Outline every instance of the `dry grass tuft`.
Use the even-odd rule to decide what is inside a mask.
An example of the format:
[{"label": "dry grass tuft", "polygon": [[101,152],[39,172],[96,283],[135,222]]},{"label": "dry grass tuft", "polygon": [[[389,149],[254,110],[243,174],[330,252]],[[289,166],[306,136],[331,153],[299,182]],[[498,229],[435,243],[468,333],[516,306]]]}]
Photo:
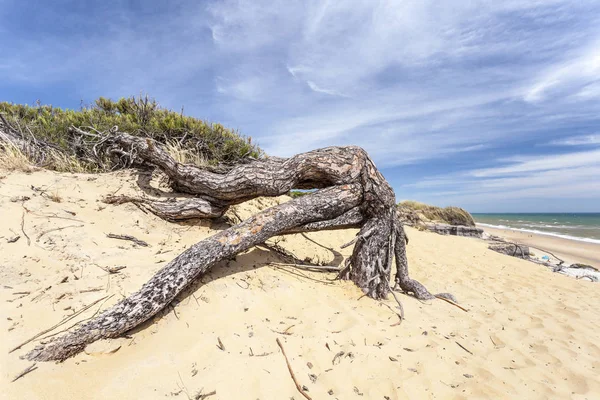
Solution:
[{"label": "dry grass tuft", "polygon": [[25,172],[29,173],[35,171],[36,168],[31,164],[27,156],[17,147],[11,144],[6,144],[0,147],[0,169],[11,171],[18,171]]},{"label": "dry grass tuft", "polygon": [[48,160],[46,161],[44,166],[59,172],[64,172],[81,173],[92,172],[90,167],[73,155],[69,155],[56,151],[50,151],[48,155]]},{"label": "dry grass tuft", "polygon": [[205,167],[209,165],[209,161],[197,152],[182,147],[178,142],[174,141],[168,141],[165,145],[167,152],[178,162],[182,164],[191,164],[200,167]]},{"label": "dry grass tuft", "polygon": [[46,196],[50,199],[50,200],[56,203],[61,203],[62,201],[62,197],[57,193],[59,192],[54,192]]}]

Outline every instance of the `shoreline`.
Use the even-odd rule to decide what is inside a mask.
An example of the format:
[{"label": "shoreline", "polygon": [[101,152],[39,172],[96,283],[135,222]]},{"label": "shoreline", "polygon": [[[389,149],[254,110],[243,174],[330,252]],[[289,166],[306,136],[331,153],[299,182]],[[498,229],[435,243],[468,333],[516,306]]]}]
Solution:
[{"label": "shoreline", "polygon": [[600,269],[600,244],[536,233],[516,230],[505,228],[493,228],[482,224],[476,223],[477,227],[482,228],[486,233],[502,237],[508,240],[514,241],[542,251],[546,250],[552,252],[565,261],[566,264],[581,263],[590,265]]}]

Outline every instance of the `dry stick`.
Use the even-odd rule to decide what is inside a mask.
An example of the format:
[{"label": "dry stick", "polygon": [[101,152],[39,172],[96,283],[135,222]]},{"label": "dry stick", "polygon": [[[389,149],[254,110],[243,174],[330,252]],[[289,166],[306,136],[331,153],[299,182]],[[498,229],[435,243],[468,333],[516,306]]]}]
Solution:
[{"label": "dry stick", "polygon": [[196,399],[198,400],[202,400],[206,398],[217,394],[216,390],[212,390],[214,391],[205,394],[201,394],[196,396]]},{"label": "dry stick", "polygon": [[24,209],[22,214],[21,227],[22,232],[27,239],[28,245],[29,247],[31,243],[31,241],[29,237],[26,233],[24,229],[25,217],[25,211],[29,211],[23,206],[23,210]]},{"label": "dry stick", "polygon": [[84,223],[86,222],[80,219],[66,217],[62,217],[55,214],[51,215],[42,214],[42,215],[34,213],[30,211],[29,211],[32,215],[43,218],[53,218],[66,220]]},{"label": "dry stick", "polygon": [[330,272],[339,272],[343,269],[342,268],[330,266],[326,266],[308,265],[293,263],[281,263],[273,262],[270,264],[277,264],[285,266],[288,266],[304,270],[319,272],[321,271]]},{"label": "dry stick", "polygon": [[284,249],[277,245],[273,245],[264,243],[255,247],[263,247],[269,250],[277,253],[285,258],[294,261],[288,264],[280,263],[280,264],[292,266],[300,269],[313,270],[319,270],[337,272],[341,270],[341,268],[332,266],[324,266],[307,262],[301,260],[292,253]]},{"label": "dry stick", "polygon": [[441,296],[435,295],[436,298],[443,300],[457,307],[466,312],[469,312],[469,310],[463,307],[451,300]]},{"label": "dry stick", "polygon": [[[395,324],[391,326],[396,326],[401,324],[405,317],[404,316],[404,310],[402,305],[400,301],[394,292],[394,291],[390,284],[389,280],[386,275],[384,275],[388,286],[390,288],[390,292],[391,292],[398,305],[400,310],[400,314],[399,314],[394,311],[398,316],[399,318],[399,322]],[[384,304],[393,311],[393,310],[390,306],[385,303],[381,303]]]},{"label": "dry stick", "polygon": [[401,324],[403,319],[403,316],[394,310],[391,306],[386,303],[382,301],[379,301],[379,303],[387,307],[399,317],[399,322],[396,323],[390,326],[397,326]]},{"label": "dry stick", "polygon": [[79,321],[72,325],[64,329],[51,334],[44,336],[38,340],[42,341],[48,338],[52,337],[69,330],[77,325],[82,323],[95,317],[99,312],[102,308],[104,304],[114,296],[114,294],[109,296],[100,305],[96,311],[93,315],[89,317]]},{"label": "dry stick", "polygon": [[37,369],[36,364],[37,363],[35,363],[28,367],[14,378],[11,382],[14,382],[22,377],[36,369]]},{"label": "dry stick", "polygon": [[110,238],[132,241],[138,245],[145,247],[146,247],[150,246],[146,242],[138,239],[130,235],[119,235],[110,233],[106,235],[106,236]]},{"label": "dry stick", "polygon": [[299,276],[310,280],[328,285],[334,285],[334,283],[332,282],[328,282],[320,280],[310,277],[298,272],[294,271],[287,270],[286,268],[280,266],[274,265],[274,263],[267,264],[275,269],[279,269],[288,273],[292,275]]},{"label": "dry stick", "polygon": [[55,329],[65,323],[69,321],[82,313],[104,299],[109,296],[104,296],[78,311],[70,316],[65,318],[55,325],[50,328],[46,329],[41,332],[10,350],[9,353],[11,353],[41,336]]},{"label": "dry stick", "polygon": [[466,348],[457,341],[454,342],[460,347],[467,352],[472,355],[474,355],[471,351]]},{"label": "dry stick", "polygon": [[69,228],[77,228],[85,226],[83,225],[70,225],[68,226],[67,226],[56,228],[51,229],[44,231],[37,236],[36,241],[39,241],[42,236],[51,232],[58,231]]},{"label": "dry stick", "polygon": [[303,388],[299,385],[299,384],[292,369],[286,354],[283,346],[279,339],[277,337],[276,341],[281,350],[284,357],[285,358],[288,369],[297,389],[306,399],[311,400],[313,399],[301,389]]}]

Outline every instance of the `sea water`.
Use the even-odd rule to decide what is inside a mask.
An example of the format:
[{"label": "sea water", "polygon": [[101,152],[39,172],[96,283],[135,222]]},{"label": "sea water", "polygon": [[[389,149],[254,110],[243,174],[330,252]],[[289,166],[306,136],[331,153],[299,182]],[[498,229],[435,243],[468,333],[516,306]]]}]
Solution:
[{"label": "sea water", "polygon": [[482,226],[503,229],[509,229],[570,239],[593,243],[600,243],[600,213],[512,213],[508,214],[472,214],[476,222]]}]

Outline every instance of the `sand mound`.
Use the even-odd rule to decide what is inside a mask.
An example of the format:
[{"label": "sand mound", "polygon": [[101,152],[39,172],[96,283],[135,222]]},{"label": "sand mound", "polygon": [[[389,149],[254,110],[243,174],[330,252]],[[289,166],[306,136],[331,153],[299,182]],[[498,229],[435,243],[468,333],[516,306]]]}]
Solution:
[{"label": "sand mound", "polygon": [[[596,284],[554,274],[542,266],[489,251],[485,242],[474,239],[444,236],[408,229],[411,273],[435,292],[452,291],[470,312],[466,313],[442,301],[424,303],[402,295],[407,320],[395,327],[396,317],[389,309],[367,298],[351,283],[330,280],[336,275],[300,271],[281,264],[285,260],[265,249],[253,249],[215,268],[179,298],[176,304],[126,337],[93,346],[61,364],[37,363],[38,369],[13,383],[9,382],[30,363],[19,359],[37,340],[8,355],[8,350],[102,297],[112,295],[49,334],[54,333],[90,316],[134,291],[179,252],[227,225],[209,221],[175,224],[165,222],[130,205],[108,206],[98,200],[108,194],[134,194],[138,191],[135,177],[126,172],[99,175],[63,174],[41,171],[30,174],[0,172],[0,303],[2,307],[2,392],[9,399],[131,399],[194,398],[195,394],[216,391],[209,399],[300,399],[275,339],[280,338],[300,383],[314,399],[501,398],[597,398],[600,394],[600,334],[598,330],[600,293]],[[302,258],[338,265],[352,250],[338,248],[357,232],[350,230],[283,237],[279,244]],[[254,200],[235,208],[241,219],[263,206],[287,199]],[[106,237],[107,233],[132,235],[148,243],[149,247]],[[127,267],[111,275],[106,269],[122,266]]]}]

